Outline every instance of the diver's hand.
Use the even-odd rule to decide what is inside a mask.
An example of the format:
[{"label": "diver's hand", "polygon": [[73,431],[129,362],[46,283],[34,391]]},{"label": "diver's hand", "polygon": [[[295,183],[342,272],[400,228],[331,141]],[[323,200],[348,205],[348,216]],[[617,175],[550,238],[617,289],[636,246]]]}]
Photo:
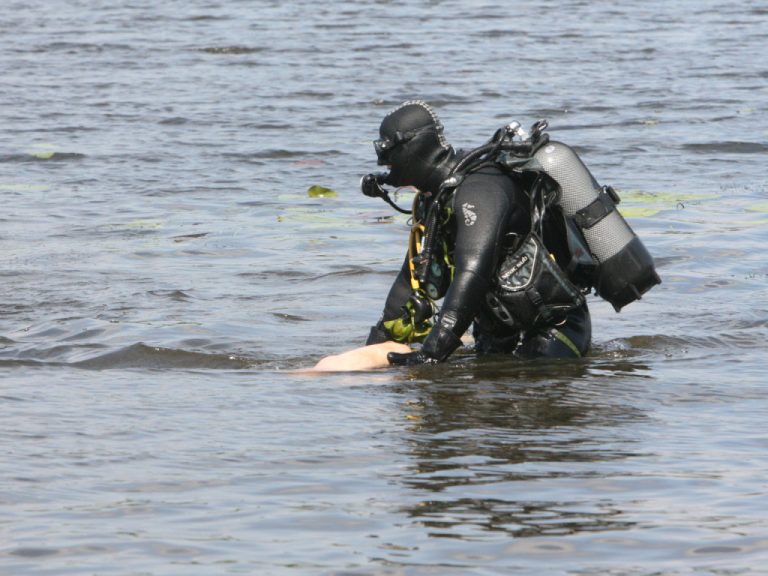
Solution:
[{"label": "diver's hand", "polygon": [[391,352],[387,354],[387,360],[390,365],[403,366],[410,366],[426,364],[437,364],[438,360],[429,356],[420,350],[408,353],[401,353]]}]

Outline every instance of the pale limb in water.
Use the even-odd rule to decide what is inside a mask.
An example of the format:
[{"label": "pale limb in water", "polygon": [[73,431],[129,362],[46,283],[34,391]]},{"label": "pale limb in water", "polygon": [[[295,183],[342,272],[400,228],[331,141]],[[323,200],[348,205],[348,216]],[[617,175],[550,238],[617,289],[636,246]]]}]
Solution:
[{"label": "pale limb in water", "polygon": [[389,341],[381,343],[362,347],[347,351],[337,355],[328,356],[322,359],[312,368],[301,370],[308,372],[364,371],[379,368],[388,367],[387,354],[391,352],[406,353],[413,351],[405,344]]}]

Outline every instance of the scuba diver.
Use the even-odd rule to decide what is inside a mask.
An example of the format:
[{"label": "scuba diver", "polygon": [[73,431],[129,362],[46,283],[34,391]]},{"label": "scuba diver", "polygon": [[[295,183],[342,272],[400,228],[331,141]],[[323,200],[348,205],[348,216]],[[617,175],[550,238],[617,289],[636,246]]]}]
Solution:
[{"label": "scuba diver", "polygon": [[[471,328],[477,354],[501,353],[521,357],[579,358],[590,352],[591,324],[586,296],[592,291],[613,304],[617,311],[660,282],[650,255],[615,207],[619,199],[612,187],[599,185],[570,146],[550,140],[543,120],[524,131],[516,121],[498,130],[486,144],[468,152],[458,152],[446,141],[444,130],[434,110],[422,100],[406,101],[384,117],[374,146],[379,164],[389,171],[365,176],[360,183],[364,195],[382,198],[400,211],[412,214],[407,257],[388,294],[380,320],[371,329],[366,344],[387,346],[386,359],[393,366],[444,362],[462,343],[461,337]],[[391,200],[385,186],[412,187],[417,190],[411,211],[402,210]]]}]

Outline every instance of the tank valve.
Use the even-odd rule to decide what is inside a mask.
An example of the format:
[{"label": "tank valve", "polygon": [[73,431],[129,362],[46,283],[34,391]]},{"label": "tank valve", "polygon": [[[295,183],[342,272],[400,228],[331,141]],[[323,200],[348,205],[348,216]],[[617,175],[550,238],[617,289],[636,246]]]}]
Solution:
[{"label": "tank valve", "polygon": [[506,133],[512,136],[516,135],[518,131],[521,127],[520,123],[516,121],[513,121],[506,126]]}]

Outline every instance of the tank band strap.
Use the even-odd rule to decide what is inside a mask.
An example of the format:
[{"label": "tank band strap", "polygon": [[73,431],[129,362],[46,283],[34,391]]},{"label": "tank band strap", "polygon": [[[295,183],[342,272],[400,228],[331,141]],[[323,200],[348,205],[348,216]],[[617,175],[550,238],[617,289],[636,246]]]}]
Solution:
[{"label": "tank band strap", "polygon": [[618,196],[612,188],[606,186],[599,190],[596,198],[588,205],[575,213],[573,217],[574,221],[580,228],[585,229],[591,228],[616,209],[616,204],[618,204]]}]

